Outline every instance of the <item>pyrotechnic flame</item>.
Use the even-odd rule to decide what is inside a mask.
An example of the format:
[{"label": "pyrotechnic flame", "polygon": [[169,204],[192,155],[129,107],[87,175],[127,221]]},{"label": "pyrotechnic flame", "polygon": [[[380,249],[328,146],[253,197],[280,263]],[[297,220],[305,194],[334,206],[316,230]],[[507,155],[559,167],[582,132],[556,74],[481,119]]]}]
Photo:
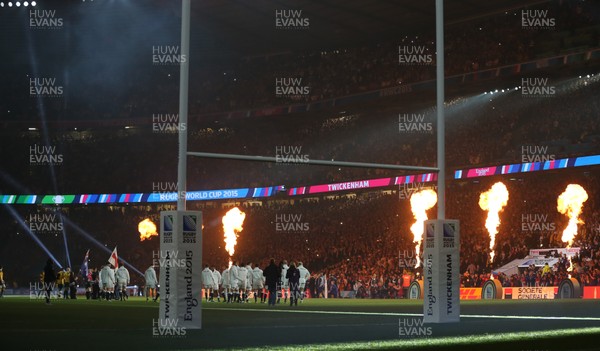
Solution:
[{"label": "pyrotechnic flame", "polygon": [[416,244],[416,267],[420,266],[420,249],[424,228],[424,221],[428,219],[427,213],[426,211],[432,208],[437,202],[437,193],[431,189],[426,189],[413,193],[410,199],[411,209],[416,221],[411,227],[410,229],[413,234],[413,240]]},{"label": "pyrotechnic flame", "polygon": [[240,211],[236,206],[226,213],[222,220],[224,232],[224,240],[226,244],[225,248],[231,257],[235,252],[235,246],[237,243],[237,239],[238,233],[242,231],[243,229],[242,225],[246,216],[244,212]]},{"label": "pyrotechnic flame", "polygon": [[482,210],[489,212],[486,221],[485,226],[489,233],[490,237],[490,247],[491,251],[490,256],[490,261],[493,261],[495,254],[494,250],[495,242],[495,237],[498,232],[498,228],[500,224],[499,214],[507,204],[509,197],[508,191],[505,185],[501,182],[497,182],[487,191],[480,194],[479,205]]},{"label": "pyrotechnic flame", "polygon": [[152,236],[158,236],[157,230],[156,226],[150,219],[146,218],[138,224],[138,230],[140,234],[140,241],[143,241],[147,239],[149,240]]},{"label": "pyrotechnic flame", "polygon": [[567,242],[567,248],[571,247],[574,238],[577,233],[577,225],[585,223],[578,217],[582,211],[584,202],[588,200],[588,195],[584,188],[577,184],[569,184],[564,192],[557,198],[557,209],[561,214],[565,214],[570,218],[567,227],[563,232],[562,239],[563,242]]}]

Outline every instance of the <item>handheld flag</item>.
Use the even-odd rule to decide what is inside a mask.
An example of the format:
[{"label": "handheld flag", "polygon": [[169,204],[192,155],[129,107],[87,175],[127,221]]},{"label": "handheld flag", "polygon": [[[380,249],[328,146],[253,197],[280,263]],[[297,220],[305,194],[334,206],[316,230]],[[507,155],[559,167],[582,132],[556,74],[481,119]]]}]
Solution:
[{"label": "handheld flag", "polygon": [[88,265],[89,253],[89,249],[88,249],[85,255],[84,260],[81,266],[80,271],[81,274],[84,279],[87,279],[88,275]]},{"label": "handheld flag", "polygon": [[118,261],[117,248],[116,245],[108,260],[108,262],[114,266],[116,270],[117,267],[118,269]]}]

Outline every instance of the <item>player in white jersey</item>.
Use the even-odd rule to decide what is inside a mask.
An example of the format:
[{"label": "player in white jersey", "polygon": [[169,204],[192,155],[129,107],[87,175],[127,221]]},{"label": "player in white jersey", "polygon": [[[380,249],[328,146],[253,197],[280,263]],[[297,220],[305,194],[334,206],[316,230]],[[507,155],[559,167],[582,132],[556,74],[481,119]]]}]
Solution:
[{"label": "player in white jersey", "polygon": [[215,294],[218,302],[220,302],[220,285],[222,284],[220,272],[213,266],[212,269],[213,279],[214,283],[213,290],[213,296],[210,297],[212,301]]},{"label": "player in white jersey", "polygon": [[151,295],[153,299],[153,301],[157,301],[156,287],[157,289],[158,280],[156,276],[156,273],[153,266],[151,266],[145,271],[144,275],[145,279],[145,288],[146,302]]},{"label": "player in white jersey", "polygon": [[[285,304],[287,302],[287,298],[289,295],[289,282],[287,277],[286,277],[289,267],[286,260],[285,260],[280,263],[281,275],[281,286],[277,291],[279,295],[279,293],[283,294]],[[278,298],[277,303],[280,303],[280,298]]]},{"label": "player in white jersey", "polygon": [[244,263],[241,263],[241,264],[238,270],[238,277],[239,297],[237,302],[243,303],[246,302],[247,293],[246,288],[248,277],[248,271]]},{"label": "player in white jersey", "polygon": [[[106,290],[104,286],[104,281],[106,280],[105,275],[104,266],[102,266],[98,271],[99,294],[99,300],[106,299],[107,299],[107,295]],[[57,275],[57,277],[59,277],[61,273],[61,271],[59,271]],[[58,295],[60,298],[60,293],[61,291],[59,288]]]},{"label": "player in white jersey", "polygon": [[111,300],[114,296],[114,292],[115,280],[114,269],[110,268],[110,264],[106,264],[102,269],[100,273],[100,278],[102,285],[103,289],[105,292],[105,296],[107,300]]},{"label": "player in white jersey", "polygon": [[263,293],[264,285],[264,279],[263,272],[264,271],[259,268],[259,264],[255,264],[255,268],[252,271],[252,288],[254,292],[254,299],[256,304],[257,300],[257,299],[260,294],[261,303],[264,303],[265,299],[265,294]]},{"label": "player in white jersey", "polygon": [[[212,301],[212,290],[214,286],[214,278],[212,272],[207,264],[206,264],[203,271],[202,272],[202,286],[204,290],[204,297],[206,301]],[[209,296],[210,296],[210,300],[209,300]]]},{"label": "player in white jersey", "polygon": [[246,296],[245,301],[248,302],[248,300],[250,293],[252,290],[253,275],[252,274],[253,270],[252,269],[251,263],[248,263],[245,267],[248,273],[247,272],[246,288],[245,286],[246,292]]},{"label": "player in white jersey", "polygon": [[230,295],[228,299],[228,302],[232,302],[231,301],[235,302],[239,300],[239,267],[237,261],[234,261],[232,265],[229,270],[230,279],[231,291]]},{"label": "player in white jersey", "polygon": [[300,293],[301,294],[300,298],[300,302],[302,303],[305,296],[305,290],[307,281],[310,279],[310,272],[303,266],[302,262],[298,262],[298,269],[300,272],[300,279],[299,283]]},{"label": "player in white jersey", "polygon": [[120,299],[121,301],[125,299],[126,297],[128,300],[127,290],[127,286],[130,282],[130,276],[128,271],[124,265],[121,265],[116,271],[116,275],[115,273],[117,284],[117,288],[120,293]]},{"label": "player in white jersey", "polygon": [[230,282],[230,270],[231,269],[228,268],[224,269],[221,275],[223,291],[224,298],[224,302],[227,303],[228,301],[231,287]]}]

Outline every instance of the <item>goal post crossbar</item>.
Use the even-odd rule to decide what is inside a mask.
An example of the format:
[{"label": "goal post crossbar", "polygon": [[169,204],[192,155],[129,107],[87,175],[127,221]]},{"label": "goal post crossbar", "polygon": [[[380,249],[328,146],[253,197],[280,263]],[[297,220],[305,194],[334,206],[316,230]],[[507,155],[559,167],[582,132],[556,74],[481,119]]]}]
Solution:
[{"label": "goal post crossbar", "polygon": [[285,161],[287,160],[281,158],[268,156],[242,155],[236,154],[197,152],[188,151],[186,155],[205,158],[222,159],[229,159],[246,161],[280,163],[297,164],[319,165],[326,166],[345,167],[398,170],[415,171],[439,172],[439,168],[433,167],[413,166],[373,163],[369,163],[345,161],[325,160],[307,159],[303,159],[297,162]]}]

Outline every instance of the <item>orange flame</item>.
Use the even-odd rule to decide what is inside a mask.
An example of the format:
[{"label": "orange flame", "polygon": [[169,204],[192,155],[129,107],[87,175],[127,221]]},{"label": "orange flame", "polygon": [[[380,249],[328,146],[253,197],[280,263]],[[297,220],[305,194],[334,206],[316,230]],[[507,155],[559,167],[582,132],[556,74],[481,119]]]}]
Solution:
[{"label": "orange flame", "polygon": [[426,211],[432,208],[437,202],[437,193],[431,189],[425,189],[412,194],[410,199],[411,209],[416,221],[410,228],[410,229],[413,234],[413,239],[416,244],[416,267],[420,266],[420,257],[419,257],[422,238],[424,230],[424,221],[428,219],[427,213]]},{"label": "orange flame", "polygon": [[238,233],[242,231],[244,227],[242,227],[246,214],[238,209],[236,206],[226,213],[222,220],[224,232],[224,240],[226,244],[225,248],[231,257],[235,252],[235,246],[237,242]]},{"label": "orange flame", "polygon": [[563,232],[562,239],[563,242],[568,242],[567,247],[571,247],[575,236],[577,233],[577,225],[585,223],[578,217],[582,213],[583,204],[588,200],[588,195],[584,188],[577,184],[569,184],[564,192],[557,198],[557,209],[561,214],[565,214],[570,218],[567,227]]},{"label": "orange flame", "polygon": [[490,256],[490,261],[493,261],[495,254],[494,250],[495,242],[495,237],[498,232],[498,228],[500,224],[499,214],[507,204],[509,197],[509,193],[505,185],[501,182],[497,182],[487,191],[480,194],[479,205],[482,210],[489,212],[486,221],[485,226],[489,233],[490,237],[490,247],[491,251]]},{"label": "orange flame", "polygon": [[156,226],[150,219],[146,218],[138,224],[138,230],[140,234],[140,241],[143,241],[147,239],[149,240],[152,236],[158,236],[157,230]]}]

